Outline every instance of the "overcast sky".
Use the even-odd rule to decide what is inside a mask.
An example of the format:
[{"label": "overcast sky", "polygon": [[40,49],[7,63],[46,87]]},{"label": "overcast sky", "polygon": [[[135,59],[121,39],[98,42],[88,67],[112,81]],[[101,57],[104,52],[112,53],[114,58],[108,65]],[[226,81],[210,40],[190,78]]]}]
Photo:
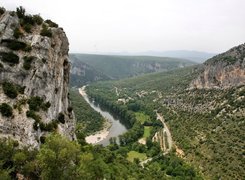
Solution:
[{"label": "overcast sky", "polygon": [[46,19],[51,19],[63,27],[69,39],[70,45],[70,52],[90,53],[123,52],[165,51],[168,50],[193,50],[220,53],[227,50],[232,47],[245,42],[245,0],[0,0],[0,5],[8,9],[12,10],[21,5],[26,9],[28,13],[35,14],[39,13]]}]

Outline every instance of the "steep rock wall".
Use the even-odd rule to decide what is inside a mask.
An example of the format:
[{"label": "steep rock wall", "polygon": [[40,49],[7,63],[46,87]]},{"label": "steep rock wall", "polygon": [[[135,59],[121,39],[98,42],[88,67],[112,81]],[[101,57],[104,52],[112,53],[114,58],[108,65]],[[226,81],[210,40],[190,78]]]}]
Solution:
[{"label": "steep rock wall", "polygon": [[[35,121],[33,118],[27,117],[26,113],[29,109],[28,102],[21,105],[19,109],[15,108],[20,101],[24,99],[28,101],[32,97],[38,97],[42,98],[44,102],[50,102],[50,107],[46,110],[41,110],[35,113],[41,117],[41,122],[47,124],[57,119],[60,114],[64,115],[64,123],[58,123],[57,131],[71,139],[74,138],[75,122],[75,118],[73,112],[69,110],[68,89],[70,65],[68,57],[69,45],[68,40],[62,28],[53,27],[49,27],[49,29],[52,33],[52,37],[42,36],[40,34],[43,25],[35,25],[32,29],[32,33],[26,33],[22,28],[20,24],[20,20],[17,15],[6,11],[0,18],[0,52],[5,53],[14,52],[19,58],[19,63],[15,64],[10,64],[6,62],[3,62],[3,57],[0,56],[1,63],[3,67],[0,68],[0,85],[7,81],[8,82],[24,87],[24,93],[19,95],[15,98],[10,98],[4,94],[2,86],[0,86],[0,103],[8,103],[13,109],[13,115],[10,117],[5,117],[0,114],[0,132],[1,136],[9,136],[26,145],[38,146],[40,136],[47,134],[49,132],[36,130],[32,127]],[[14,32],[18,28],[23,34],[17,41],[23,42],[29,46],[31,50],[26,51],[20,50],[12,50],[8,48],[4,42],[7,40],[16,40],[13,36]],[[24,67],[24,61],[25,57],[32,57],[31,68],[27,70]]]},{"label": "steep rock wall", "polygon": [[200,89],[205,88],[205,89],[216,88],[228,88],[236,86],[245,85],[245,44],[242,44],[242,45],[235,47],[224,53],[216,56],[206,61],[203,66],[200,75],[195,79],[191,82],[190,87],[191,89],[196,88]]}]

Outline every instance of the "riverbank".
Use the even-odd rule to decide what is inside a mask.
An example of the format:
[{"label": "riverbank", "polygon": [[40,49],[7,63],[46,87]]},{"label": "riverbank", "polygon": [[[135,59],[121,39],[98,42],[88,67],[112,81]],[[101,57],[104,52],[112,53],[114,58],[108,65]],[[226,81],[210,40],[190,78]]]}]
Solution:
[{"label": "riverbank", "polygon": [[95,132],[95,134],[90,135],[86,137],[85,138],[86,142],[90,144],[95,144],[105,139],[106,139],[109,134],[109,130],[111,126],[111,124],[107,119],[102,130],[97,132]]},{"label": "riverbank", "polygon": [[[90,144],[94,144],[98,143],[103,140],[107,138],[109,134],[109,130],[112,125],[112,124],[109,120],[105,118],[105,122],[103,126],[103,129],[100,131],[96,132],[93,134],[86,137],[85,136],[85,141]],[[86,86],[81,87],[83,88],[79,88],[79,93],[83,96],[86,101],[88,101],[88,98],[85,90]]]}]

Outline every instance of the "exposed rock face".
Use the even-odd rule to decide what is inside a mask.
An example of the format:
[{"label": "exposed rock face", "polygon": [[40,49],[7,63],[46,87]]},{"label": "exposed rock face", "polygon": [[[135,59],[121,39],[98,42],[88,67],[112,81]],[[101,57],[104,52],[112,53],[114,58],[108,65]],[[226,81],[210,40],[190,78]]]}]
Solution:
[{"label": "exposed rock face", "polygon": [[224,53],[213,57],[205,62],[203,67],[202,72],[198,77],[197,79],[193,80],[190,86],[191,89],[196,88],[200,89],[205,88],[207,89],[212,88],[226,88],[243,85],[245,84],[245,44],[243,44],[236,47],[235,47]]},{"label": "exposed rock face", "polygon": [[71,61],[70,82],[71,86],[80,86],[85,85],[89,83],[101,80],[107,80],[112,79],[102,73],[97,71],[96,69],[89,65],[81,61],[75,57],[71,55],[70,57]]},{"label": "exposed rock face", "polygon": [[[70,64],[68,58],[69,45],[68,40],[62,28],[49,27],[52,33],[52,37],[41,36],[40,33],[43,25],[35,25],[32,29],[32,33],[26,33],[20,26],[20,21],[17,15],[10,14],[9,12],[5,12],[0,18],[0,52],[14,52],[19,58],[19,63],[15,65],[3,62],[0,55],[0,61],[3,66],[0,70],[0,104],[4,102],[8,103],[13,109],[13,117],[5,117],[0,114],[0,135],[3,136],[11,137],[26,145],[30,145],[34,147],[38,146],[38,140],[41,135],[46,135],[47,131],[34,130],[33,126],[34,120],[33,118],[27,117],[26,113],[29,109],[28,103],[25,103],[18,108],[14,109],[21,100],[26,99],[27,101],[33,96],[37,96],[50,103],[50,107],[46,110],[41,110],[37,113],[41,118],[41,122],[46,124],[58,118],[60,112],[64,115],[64,123],[59,123],[58,126],[57,131],[71,139],[74,138],[75,122],[75,118],[73,112],[69,110],[68,89]],[[23,42],[32,47],[30,51],[16,50],[11,50],[2,42],[7,39],[15,39],[13,36],[15,28],[19,28],[23,32],[23,36],[17,40]],[[25,88],[24,93],[19,95],[15,98],[10,98],[4,94],[1,84],[7,81]],[[33,57],[30,70],[23,68],[24,60],[25,56]]]}]

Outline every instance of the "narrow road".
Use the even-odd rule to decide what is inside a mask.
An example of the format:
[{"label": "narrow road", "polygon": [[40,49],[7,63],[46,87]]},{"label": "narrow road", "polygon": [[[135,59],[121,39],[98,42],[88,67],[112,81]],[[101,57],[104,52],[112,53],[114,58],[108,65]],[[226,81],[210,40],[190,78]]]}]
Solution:
[{"label": "narrow road", "polygon": [[163,138],[165,139],[165,135],[166,135],[166,139],[165,141],[164,139],[165,145],[163,146],[164,150],[164,154],[163,152],[164,155],[169,153],[172,148],[173,144],[172,137],[169,129],[166,124],[162,115],[158,113],[157,114],[157,119],[161,121],[164,127],[163,130]]},{"label": "narrow road", "polygon": [[[161,137],[163,138],[159,141],[162,151],[163,149],[163,154],[161,155],[165,155],[169,153],[172,148],[173,144],[173,142],[171,134],[169,129],[166,124],[162,115],[158,113],[157,114],[157,119],[161,121],[164,127],[163,128],[161,131],[156,133],[156,136]],[[141,162],[140,161],[140,165],[144,168],[144,164],[146,164],[151,161],[154,159],[152,158],[157,158],[160,156],[156,156],[158,157],[149,158]],[[158,133],[163,135],[159,136],[157,135]]]}]

